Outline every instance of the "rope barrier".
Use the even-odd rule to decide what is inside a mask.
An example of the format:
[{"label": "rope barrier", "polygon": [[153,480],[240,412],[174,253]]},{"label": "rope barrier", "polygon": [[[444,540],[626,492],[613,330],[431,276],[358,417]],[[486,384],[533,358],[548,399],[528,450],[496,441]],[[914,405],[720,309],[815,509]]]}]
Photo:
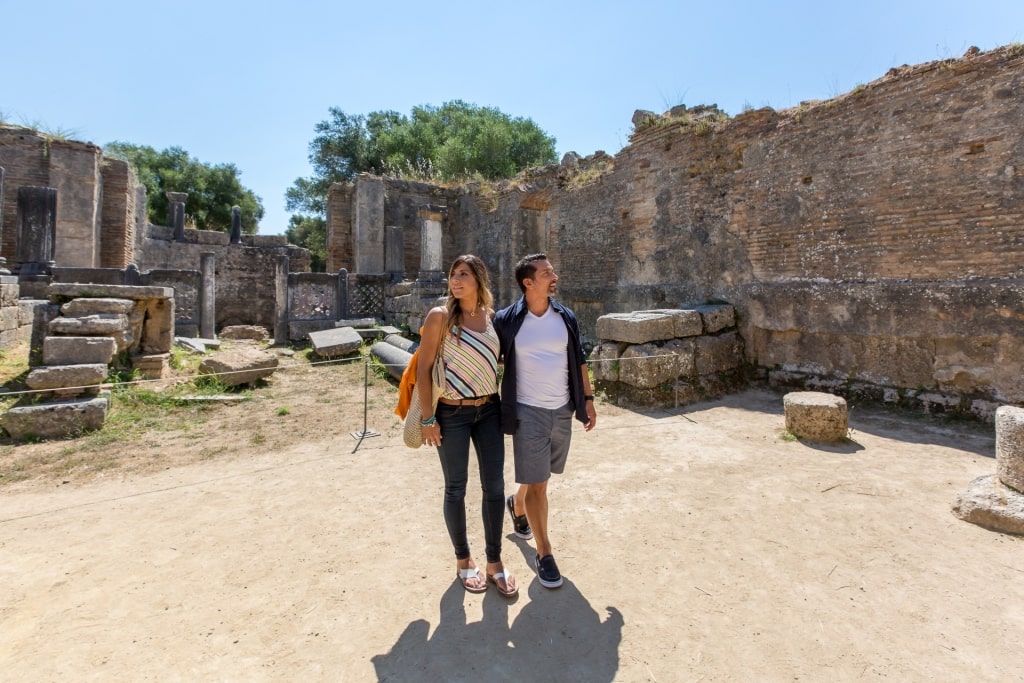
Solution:
[{"label": "rope barrier", "polygon": [[[89,385],[62,387],[54,389],[35,389],[0,392],[0,398],[23,396],[37,394],[50,394],[56,391],[88,390],[98,387],[107,388],[162,383],[166,383],[168,378],[161,379],[140,379],[112,382],[104,382],[98,385]],[[376,360],[370,360],[368,356],[360,355],[349,358],[323,360],[306,363],[295,363],[277,366],[275,372],[315,367],[325,365],[344,365],[362,361],[383,368],[405,368],[408,364],[386,363]],[[611,359],[589,359],[585,362],[591,366],[604,363],[620,363],[635,361],[644,361],[662,358],[678,357],[678,354],[660,354],[662,355]],[[240,370],[215,373],[204,373],[178,379],[190,382],[251,372],[251,370]]]},{"label": "rope barrier", "polygon": [[[161,383],[166,383],[170,378],[160,379],[141,379],[111,382],[104,382],[97,385],[92,385],[61,387],[53,389],[37,389],[14,391],[4,391],[0,394],[0,398],[36,394],[49,394],[55,391],[95,389],[97,386],[105,388]],[[366,360],[362,355],[357,357],[302,363],[294,363],[286,365],[279,365],[274,371],[289,371],[294,369],[333,364],[348,364]],[[189,382],[252,372],[249,370],[239,370],[214,373],[206,373],[187,376],[178,379]]]}]

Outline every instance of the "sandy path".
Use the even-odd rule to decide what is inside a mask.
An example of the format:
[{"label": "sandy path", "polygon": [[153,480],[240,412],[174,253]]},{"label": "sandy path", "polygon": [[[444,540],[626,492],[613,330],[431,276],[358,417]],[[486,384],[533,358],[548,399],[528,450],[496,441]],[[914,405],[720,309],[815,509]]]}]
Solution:
[{"label": "sandy path", "polygon": [[[603,405],[595,432],[576,431],[568,472],[551,484],[552,536],[567,585],[554,592],[540,587],[529,568],[531,546],[509,535],[505,558],[523,587],[511,604],[495,592],[469,596],[453,582],[454,566],[440,511],[441,474],[431,452],[407,450],[392,429],[351,453],[354,441],[340,438],[86,485],[0,494],[0,681],[458,681],[935,680],[1024,680],[1019,638],[1024,631],[1024,547],[1020,539],[986,531],[954,518],[949,505],[975,476],[994,473],[994,439],[987,429],[943,427],[864,410],[853,411],[854,444],[827,449],[782,440],[781,396],[758,390],[668,413],[643,414]],[[471,538],[478,561],[483,562],[477,500],[470,502]]]}]

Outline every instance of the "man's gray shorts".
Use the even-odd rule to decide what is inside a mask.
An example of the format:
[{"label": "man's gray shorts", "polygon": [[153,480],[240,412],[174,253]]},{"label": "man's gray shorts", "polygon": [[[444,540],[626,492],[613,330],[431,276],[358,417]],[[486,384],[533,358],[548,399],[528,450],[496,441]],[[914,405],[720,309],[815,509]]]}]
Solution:
[{"label": "man's gray shorts", "polygon": [[561,474],[564,470],[570,445],[574,412],[571,401],[564,406],[554,410],[536,407],[518,403],[516,408],[518,421],[516,431],[513,437],[513,445],[516,483],[525,484],[541,483],[547,481],[552,473]]}]

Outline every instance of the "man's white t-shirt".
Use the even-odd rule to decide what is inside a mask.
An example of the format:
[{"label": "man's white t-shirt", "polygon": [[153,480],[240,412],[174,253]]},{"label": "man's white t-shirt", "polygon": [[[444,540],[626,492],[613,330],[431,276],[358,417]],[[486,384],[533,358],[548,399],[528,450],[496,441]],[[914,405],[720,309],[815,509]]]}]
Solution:
[{"label": "man's white t-shirt", "polygon": [[528,311],[515,339],[517,401],[527,405],[553,410],[563,407],[569,400],[568,351],[568,331],[562,317],[549,305],[546,312],[539,317]]}]

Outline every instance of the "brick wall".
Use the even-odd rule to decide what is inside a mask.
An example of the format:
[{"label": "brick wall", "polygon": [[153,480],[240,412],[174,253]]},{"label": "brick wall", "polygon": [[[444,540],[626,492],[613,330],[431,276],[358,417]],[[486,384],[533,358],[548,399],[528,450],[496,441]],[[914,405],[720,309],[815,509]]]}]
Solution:
[{"label": "brick wall", "polygon": [[353,183],[335,183],[330,188],[326,212],[328,225],[327,240],[327,252],[325,270],[329,272],[336,272],[342,268],[353,270],[354,251],[352,241],[353,207],[355,188]]},{"label": "brick wall", "polygon": [[90,143],[53,139],[25,128],[0,126],[0,166],[5,168],[3,215],[3,230],[0,252],[17,271],[17,196],[19,187],[32,185],[57,188],[58,192],[56,237],[54,255],[58,265],[66,267],[122,267],[133,259],[132,245],[136,220],[137,181],[125,162],[104,159],[100,148]]},{"label": "brick wall", "polygon": [[100,252],[100,268],[123,268],[134,261],[134,252],[136,217],[136,195],[135,188],[137,184],[133,171],[127,162],[113,159],[104,159],[101,166],[102,190]]},{"label": "brick wall", "polygon": [[8,268],[16,264],[15,256],[17,252],[17,203],[18,189],[23,186],[49,186],[49,163],[48,159],[49,147],[45,137],[23,128],[0,126],[0,166],[5,168],[2,234],[0,245],[0,254],[7,259]]},{"label": "brick wall", "polygon": [[830,101],[805,103],[787,111],[755,110],[705,127],[664,115],[638,133],[613,160],[585,159],[583,163],[533,170],[511,183],[463,189],[449,200],[444,259],[465,251],[480,253],[491,268],[500,305],[518,296],[511,267],[522,254],[540,249],[547,251],[561,274],[561,298],[575,308],[588,341],[593,342],[596,318],[605,313],[684,306],[715,299],[734,304],[749,361],[767,373],[788,373],[793,381],[829,381],[835,390],[850,382],[933,390],[1003,402],[1024,402],[1024,344],[1024,138],[1024,49],[1011,47],[900,69]]}]

